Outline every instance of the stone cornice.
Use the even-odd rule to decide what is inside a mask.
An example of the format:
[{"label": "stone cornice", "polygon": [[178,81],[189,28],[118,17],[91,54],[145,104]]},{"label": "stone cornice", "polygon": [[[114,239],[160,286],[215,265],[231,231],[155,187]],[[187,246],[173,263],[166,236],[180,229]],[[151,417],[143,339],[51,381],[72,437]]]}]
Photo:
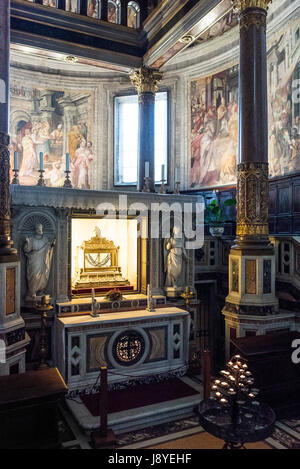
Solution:
[{"label": "stone cornice", "polygon": [[189,0],[163,0],[147,18],[143,24],[143,28],[147,35],[149,41],[159,32],[161,28],[171,20],[174,16]]},{"label": "stone cornice", "polygon": [[[228,68],[233,64],[238,63],[239,57],[239,25],[221,35],[210,40],[181,52],[177,57],[172,59],[163,69],[165,76],[174,74],[183,73],[188,76],[198,77],[207,75],[217,70]],[[271,4],[270,11],[267,20],[267,43],[272,44],[274,33],[275,35],[290,24],[300,20],[300,7],[297,5],[286,0],[284,3],[279,5],[276,3]],[[201,56],[201,61],[198,60]]]},{"label": "stone cornice", "polygon": [[117,191],[104,191],[84,190],[44,187],[11,185],[10,188],[12,207],[20,206],[37,207],[50,207],[60,209],[96,210],[98,205],[104,203],[109,203],[114,205],[118,210],[119,206],[119,195],[127,196],[128,205],[138,202],[143,203],[149,208],[154,203],[159,204],[164,202],[170,204],[176,202],[181,204],[188,203],[195,203],[199,200],[199,196],[187,195],[163,195],[152,193]]},{"label": "stone cornice", "polygon": [[181,20],[177,22],[160,37],[149,42],[149,48],[144,57],[144,64],[150,66],[156,62],[159,58],[165,54],[179,41],[188,34],[195,35],[195,37],[204,32],[208,27],[208,25],[212,25],[225,15],[231,8],[231,0],[202,0],[197,3]]}]

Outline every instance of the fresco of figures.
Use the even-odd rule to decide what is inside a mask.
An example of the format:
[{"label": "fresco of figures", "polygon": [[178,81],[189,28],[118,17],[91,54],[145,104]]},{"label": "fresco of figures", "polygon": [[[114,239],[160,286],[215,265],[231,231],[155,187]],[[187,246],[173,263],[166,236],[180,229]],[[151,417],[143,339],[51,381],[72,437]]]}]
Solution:
[{"label": "fresco of figures", "polygon": [[279,36],[269,49],[268,58],[269,101],[269,154],[270,176],[274,177],[293,173],[300,170],[300,27],[299,22],[296,22],[283,34]]},{"label": "fresco of figures", "polygon": [[40,153],[43,153],[44,167],[44,177],[47,187],[62,187],[65,179],[66,161],[66,153],[70,154],[70,168],[73,187],[83,189],[91,189],[91,174],[94,157],[93,144],[90,138],[90,123],[85,120],[90,113],[90,97],[89,93],[82,93],[46,90],[28,87],[12,82],[11,90],[11,172],[14,166],[14,152],[18,153],[19,182],[23,185],[36,185],[40,174]]},{"label": "fresco of figures", "polygon": [[[190,180],[190,187],[195,189],[218,186],[224,186],[236,183],[236,164],[238,153],[238,65],[224,71],[211,76],[193,80],[190,85],[191,113],[190,154],[191,161]],[[288,31],[282,33],[268,48],[269,153],[270,177],[285,175],[300,171],[300,25],[295,22]]]},{"label": "fresco of figures", "polygon": [[219,185],[234,184],[236,180],[236,168],[238,133],[238,104],[237,100],[238,72],[237,66],[208,78],[202,78],[191,82],[191,161],[190,184],[191,188],[209,187]]}]

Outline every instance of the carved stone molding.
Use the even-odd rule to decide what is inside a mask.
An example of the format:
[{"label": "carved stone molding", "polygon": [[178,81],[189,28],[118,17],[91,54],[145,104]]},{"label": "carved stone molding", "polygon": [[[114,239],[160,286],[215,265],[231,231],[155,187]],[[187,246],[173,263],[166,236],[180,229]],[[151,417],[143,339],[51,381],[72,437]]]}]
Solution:
[{"label": "carved stone molding", "polygon": [[10,202],[9,187],[10,182],[9,178],[10,160],[9,154],[10,155],[8,147],[10,140],[9,135],[3,132],[0,132],[0,194],[0,219],[9,219],[10,215],[10,207],[9,200]]},{"label": "carved stone molding", "polygon": [[253,25],[258,31],[262,27],[265,31],[266,29],[266,13],[262,11],[256,10],[251,11],[251,9],[249,12],[241,15],[240,20],[240,31],[244,30],[248,31]]},{"label": "carved stone molding", "polygon": [[227,301],[225,304],[225,311],[228,313],[236,315],[259,316],[267,316],[274,315],[276,314],[276,310],[275,305],[246,305],[234,304]]},{"label": "carved stone molding", "polygon": [[158,90],[158,84],[162,79],[163,73],[156,69],[151,68],[147,67],[142,67],[136,70],[132,70],[130,77],[131,81],[133,85],[137,90],[139,94],[144,93],[156,93]]},{"label": "carved stone molding", "polygon": [[268,220],[269,187],[268,174],[268,163],[259,163],[250,162],[246,163],[242,163],[238,165],[237,203],[237,233],[238,237],[249,236],[267,237],[269,233]]},{"label": "carved stone molding", "polygon": [[259,8],[264,10],[267,11],[269,6],[272,2],[272,0],[232,0],[233,8],[240,13],[249,8]]},{"label": "carved stone molding", "polygon": [[10,194],[9,190],[10,184],[10,179],[9,175],[10,167],[10,153],[8,148],[10,140],[9,135],[3,132],[0,132],[0,257],[3,256],[15,255],[17,252],[16,250],[11,248],[12,242],[10,239]]}]

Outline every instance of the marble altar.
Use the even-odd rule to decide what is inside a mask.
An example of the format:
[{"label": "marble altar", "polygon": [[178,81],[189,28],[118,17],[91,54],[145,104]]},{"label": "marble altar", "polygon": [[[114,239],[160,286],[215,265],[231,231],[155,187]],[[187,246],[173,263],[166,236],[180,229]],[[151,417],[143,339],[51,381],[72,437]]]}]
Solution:
[{"label": "marble altar", "polygon": [[108,369],[108,378],[109,384],[129,381],[144,377],[156,377],[169,372],[184,375],[187,369],[190,326],[190,315],[187,311],[174,307],[164,307],[151,312],[146,310],[121,312],[103,314],[96,318],[89,316],[65,317],[56,317],[55,323],[56,335],[56,362],[60,371],[66,382],[70,391],[90,390],[96,382],[99,375],[100,367],[106,365]]}]

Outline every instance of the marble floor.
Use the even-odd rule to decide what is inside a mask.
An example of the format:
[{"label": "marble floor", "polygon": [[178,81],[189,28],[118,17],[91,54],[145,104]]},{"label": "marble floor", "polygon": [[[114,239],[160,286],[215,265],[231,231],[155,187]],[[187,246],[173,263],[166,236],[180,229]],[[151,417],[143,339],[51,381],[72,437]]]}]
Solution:
[{"label": "marble floor", "polygon": [[[179,419],[172,422],[156,425],[126,433],[119,434],[115,444],[111,449],[142,449],[146,448],[177,449],[222,449],[223,442],[209,436],[199,424],[197,414],[188,418]],[[249,449],[253,448],[258,449],[289,449],[300,448],[300,419],[284,419],[276,422],[274,431],[271,437],[264,442],[258,443],[253,445],[249,445]],[[92,449],[90,442],[90,437],[83,432],[78,425],[67,406],[63,405],[61,408],[61,415],[59,423],[60,433],[61,437],[62,449]]]}]

